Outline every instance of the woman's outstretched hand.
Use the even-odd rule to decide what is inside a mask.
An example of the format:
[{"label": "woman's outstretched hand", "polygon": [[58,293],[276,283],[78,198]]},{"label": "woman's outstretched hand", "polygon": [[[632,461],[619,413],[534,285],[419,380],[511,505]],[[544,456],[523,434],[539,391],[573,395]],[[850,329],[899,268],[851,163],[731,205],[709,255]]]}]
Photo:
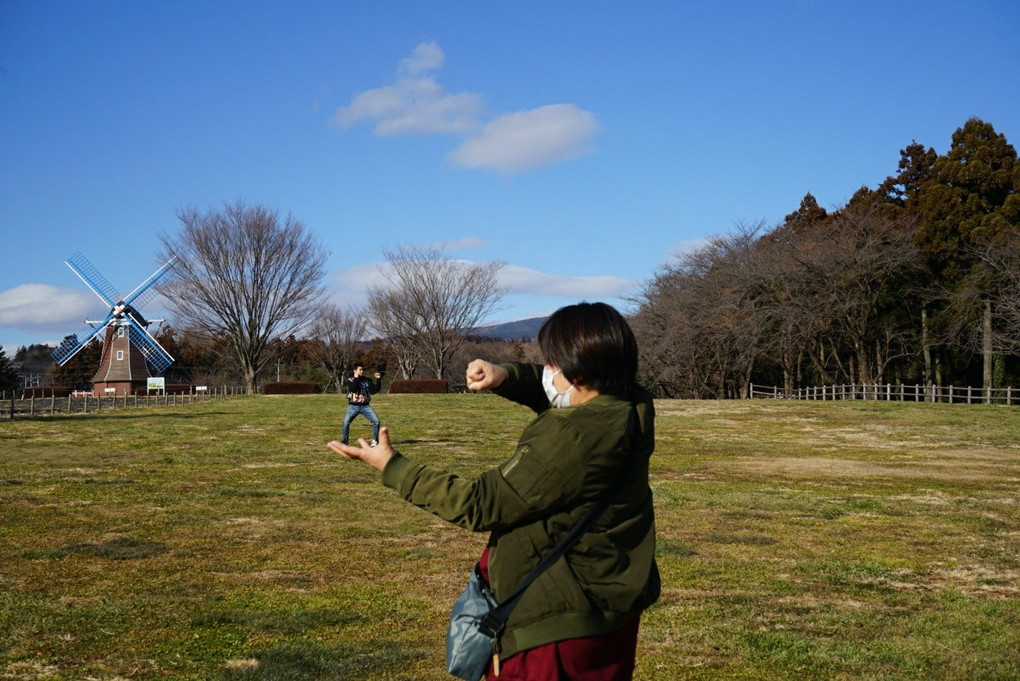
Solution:
[{"label": "woman's outstretched hand", "polygon": [[334,452],[346,458],[361,460],[381,473],[395,452],[390,442],[388,428],[382,426],[379,433],[378,445],[373,447],[364,438],[359,438],[357,446],[346,445],[339,441],[330,441],[327,446]]},{"label": "woman's outstretched hand", "polygon": [[478,391],[497,388],[506,380],[507,376],[506,370],[497,365],[481,359],[476,359],[469,363],[466,373],[466,381],[468,390]]}]

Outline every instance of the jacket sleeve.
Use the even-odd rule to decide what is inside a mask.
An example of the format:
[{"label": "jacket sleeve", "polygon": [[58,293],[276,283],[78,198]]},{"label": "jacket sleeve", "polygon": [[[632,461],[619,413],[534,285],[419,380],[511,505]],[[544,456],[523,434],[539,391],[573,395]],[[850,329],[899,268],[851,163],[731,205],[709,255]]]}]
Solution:
[{"label": "jacket sleeve", "polygon": [[543,367],[537,364],[521,363],[508,363],[499,365],[507,372],[507,379],[493,392],[505,398],[527,407],[539,414],[550,408],[549,400],[542,387],[541,380]]},{"label": "jacket sleeve", "polygon": [[498,467],[485,472],[473,481],[411,461],[398,453],[390,461],[383,472],[383,483],[395,490],[408,501],[450,522],[475,531],[488,531],[510,528],[548,515],[561,509],[579,496],[583,485],[579,451],[571,442],[576,440],[564,420],[552,419],[541,427],[536,423],[526,429],[513,456]]},{"label": "jacket sleeve", "polygon": [[385,485],[395,490],[407,501],[447,521],[474,531],[487,531],[514,524],[516,519],[524,516],[527,511],[526,505],[502,480],[498,469],[491,469],[473,481],[414,462],[396,453],[384,469],[382,480]]}]

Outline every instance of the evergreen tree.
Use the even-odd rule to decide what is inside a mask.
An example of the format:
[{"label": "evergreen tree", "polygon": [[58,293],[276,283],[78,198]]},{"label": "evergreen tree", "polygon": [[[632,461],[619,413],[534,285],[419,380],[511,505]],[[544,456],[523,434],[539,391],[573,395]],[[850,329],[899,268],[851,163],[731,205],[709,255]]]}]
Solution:
[{"label": "evergreen tree", "polygon": [[17,388],[18,378],[17,370],[15,369],[11,360],[6,355],[4,349],[0,346],[0,390],[5,391],[14,390]]},{"label": "evergreen tree", "polygon": [[967,274],[973,262],[972,250],[998,235],[1020,228],[1020,200],[1017,196],[1019,173],[1017,169],[1017,152],[1002,134],[996,133],[992,125],[973,117],[953,134],[950,151],[935,161],[931,178],[921,186],[918,200],[921,222],[917,235],[917,244],[927,256],[936,275],[951,282]]},{"label": "evergreen tree", "polygon": [[798,209],[784,217],[784,225],[795,233],[815,227],[826,219],[828,215],[825,209],[819,206],[815,197],[809,192],[804,196]]},{"label": "evergreen tree", "polygon": [[932,147],[926,148],[914,140],[910,145],[900,151],[900,160],[898,166],[899,174],[887,178],[880,188],[893,201],[904,208],[912,215],[918,215],[920,211],[918,204],[921,187],[933,177],[935,163],[939,156]]}]

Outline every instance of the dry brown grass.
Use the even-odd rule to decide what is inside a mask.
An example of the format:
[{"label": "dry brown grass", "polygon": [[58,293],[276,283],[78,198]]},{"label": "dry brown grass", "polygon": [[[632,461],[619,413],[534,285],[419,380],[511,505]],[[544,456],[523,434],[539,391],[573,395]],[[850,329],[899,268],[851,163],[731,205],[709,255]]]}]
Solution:
[{"label": "dry brown grass", "polygon": [[[327,454],[322,444],[336,437],[343,406],[332,396],[273,396],[196,405],[0,423],[0,671],[0,679],[444,679],[442,655],[447,614],[485,540],[410,507],[378,483],[375,473]],[[652,465],[664,597],[643,617],[636,679],[1020,679],[1020,410],[982,406],[838,403],[658,401],[657,448]],[[406,455],[471,476],[500,461],[530,416],[492,396],[382,395],[375,405]],[[353,436],[367,435],[367,424],[355,421]]]}]

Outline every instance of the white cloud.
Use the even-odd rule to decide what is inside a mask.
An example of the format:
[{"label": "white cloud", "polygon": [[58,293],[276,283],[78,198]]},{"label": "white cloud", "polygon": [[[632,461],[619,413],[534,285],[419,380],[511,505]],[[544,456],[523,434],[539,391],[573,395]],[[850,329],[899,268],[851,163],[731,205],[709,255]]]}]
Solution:
[{"label": "white cloud", "polygon": [[69,333],[76,331],[83,325],[83,319],[90,314],[96,315],[100,306],[95,296],[90,292],[56,287],[44,284],[23,284],[10,289],[0,292],[0,328],[9,327],[32,332]]},{"label": "white cloud", "polygon": [[485,245],[487,241],[477,237],[463,237],[463,238],[451,241],[431,243],[421,245],[421,248],[427,249],[430,248],[437,248],[444,251],[462,250],[476,248]]},{"label": "white cloud", "polygon": [[336,115],[336,122],[342,127],[348,127],[364,120],[375,121],[374,133],[379,136],[388,136],[406,134],[465,134],[477,129],[483,108],[480,96],[470,93],[452,94],[430,77],[413,79],[405,78],[393,85],[367,91],[356,95],[348,106],[341,108]]},{"label": "white cloud", "polygon": [[[566,298],[574,300],[601,300],[623,297],[633,294],[641,284],[630,280],[608,275],[573,277],[545,273],[524,266],[507,264],[501,269],[499,275],[499,284],[507,288],[507,294],[517,297],[521,296],[538,299],[549,298]],[[358,308],[364,307],[368,289],[373,286],[383,286],[387,284],[386,272],[388,263],[365,263],[351,268],[334,272],[331,277],[332,283],[330,301],[342,307],[349,305]],[[467,264],[475,264],[471,261],[462,260]]]},{"label": "white cloud", "polygon": [[500,272],[500,283],[508,288],[508,293],[541,296],[559,296],[580,299],[598,299],[622,296],[632,292],[639,284],[626,279],[607,275],[601,276],[571,277],[540,272],[533,269],[517,265],[506,265]]},{"label": "white cloud", "polygon": [[527,111],[504,115],[487,124],[478,134],[468,139],[449,155],[450,162],[463,167],[492,169],[503,172],[514,172],[538,168],[574,158],[590,152],[590,143],[599,128],[593,115],[571,104],[555,104]]},{"label": "white cloud", "polygon": [[380,268],[386,266],[379,263],[364,263],[348,269],[335,271],[331,276],[331,284],[329,296],[329,301],[341,307],[350,306],[356,308],[365,307],[367,291],[370,287],[383,285],[388,281]]},{"label": "white cloud", "polygon": [[337,125],[345,129],[362,122],[374,123],[373,132],[378,136],[450,134],[467,137],[448,157],[449,162],[461,167],[512,173],[543,167],[591,153],[591,142],[600,128],[593,114],[569,103],[549,105],[522,112],[500,115],[486,123],[482,96],[473,92],[451,93],[435,79],[434,72],[445,65],[445,55],[437,43],[420,43],[411,55],[401,61],[394,84],[368,90],[354,95],[348,105],[338,109],[334,119]]},{"label": "white cloud", "polygon": [[685,256],[696,252],[709,244],[711,240],[704,238],[686,240],[675,243],[669,250],[661,265],[667,265],[675,264]]},{"label": "white cloud", "polygon": [[430,73],[442,67],[446,57],[437,43],[420,43],[411,56],[402,60],[398,73],[400,77],[395,84],[365,91],[354,96],[349,105],[338,109],[335,119],[339,126],[346,128],[363,121],[375,121],[374,133],[379,136],[411,134],[427,135],[434,134],[467,134],[479,127],[479,120],[484,110],[480,95],[467,92],[453,95],[438,83]]},{"label": "white cloud", "polygon": [[410,57],[406,58],[401,62],[400,73],[412,76],[428,71],[434,71],[440,69],[445,63],[445,54],[438,44],[433,42],[419,44]]}]

